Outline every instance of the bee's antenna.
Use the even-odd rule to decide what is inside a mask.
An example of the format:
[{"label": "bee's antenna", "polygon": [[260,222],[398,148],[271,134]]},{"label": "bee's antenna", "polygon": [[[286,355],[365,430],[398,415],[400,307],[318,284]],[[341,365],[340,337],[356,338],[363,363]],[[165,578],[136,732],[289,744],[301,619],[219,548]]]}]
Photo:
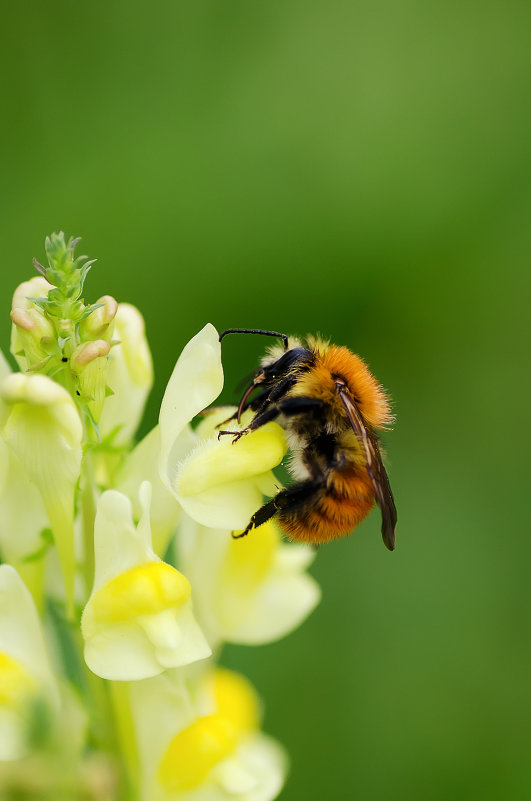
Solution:
[{"label": "bee's antenna", "polygon": [[231,329],[228,329],[221,333],[219,337],[220,343],[224,337],[228,334],[235,333],[242,333],[257,334],[278,337],[282,338],[284,344],[284,348],[287,352],[288,348],[288,339],[287,335],[280,333],[272,331],[257,329],[248,329],[235,328]]}]

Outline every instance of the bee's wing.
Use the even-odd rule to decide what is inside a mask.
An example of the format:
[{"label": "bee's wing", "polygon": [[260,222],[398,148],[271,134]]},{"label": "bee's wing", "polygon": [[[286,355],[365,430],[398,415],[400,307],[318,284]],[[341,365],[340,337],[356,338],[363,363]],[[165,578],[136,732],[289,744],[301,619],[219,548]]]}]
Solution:
[{"label": "bee's wing", "polygon": [[362,415],[357,405],[346,388],[338,385],[338,391],[350,422],[355,433],[359,440],[364,452],[367,470],[374,490],[376,502],[382,513],[382,527],[381,531],[384,543],[389,550],[393,550],[395,546],[395,535],[394,531],[397,520],[397,512],[388,477],[382,460],[378,442],[374,434],[366,425]]}]

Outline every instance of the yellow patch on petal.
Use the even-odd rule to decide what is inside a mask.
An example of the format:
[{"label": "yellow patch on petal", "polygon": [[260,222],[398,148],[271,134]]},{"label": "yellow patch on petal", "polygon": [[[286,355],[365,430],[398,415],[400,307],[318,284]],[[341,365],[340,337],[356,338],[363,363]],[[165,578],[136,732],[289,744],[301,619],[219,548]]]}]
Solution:
[{"label": "yellow patch on petal", "polygon": [[246,435],[233,444],[231,436],[224,436],[220,441],[210,440],[194,451],[184,465],[179,476],[177,490],[179,494],[190,496],[227,483],[252,477],[266,472],[280,463],[287,451],[287,444],[284,431],[277,423],[270,422],[258,430]]},{"label": "yellow patch on petal", "polygon": [[258,696],[250,682],[240,674],[223,668],[217,668],[212,679],[212,689],[217,712],[232,724],[240,736],[248,733],[258,728],[260,720],[260,704]]},{"label": "yellow patch on petal", "polygon": [[280,536],[276,525],[272,522],[268,522],[251,531],[247,536],[240,539],[231,539],[222,569],[223,583],[227,585],[228,591],[238,595],[249,595],[255,592],[257,587],[265,578],[270,570],[275,557],[276,551],[280,543]]},{"label": "yellow patch on petal", "polygon": [[35,681],[21,664],[19,661],[7,654],[0,652],[0,706],[18,706],[24,699],[33,694],[37,686]]},{"label": "yellow patch on petal", "polygon": [[114,578],[95,593],[89,603],[93,619],[101,623],[122,623],[141,616],[157,614],[165,610],[181,606],[190,598],[191,588],[187,578],[174,568],[162,562],[151,562],[129,570]]},{"label": "yellow patch on petal", "polygon": [[233,753],[237,744],[237,732],[228,720],[218,713],[199,718],[172,739],[159,765],[158,777],[165,790],[170,793],[194,789],[203,782],[214,767]]}]

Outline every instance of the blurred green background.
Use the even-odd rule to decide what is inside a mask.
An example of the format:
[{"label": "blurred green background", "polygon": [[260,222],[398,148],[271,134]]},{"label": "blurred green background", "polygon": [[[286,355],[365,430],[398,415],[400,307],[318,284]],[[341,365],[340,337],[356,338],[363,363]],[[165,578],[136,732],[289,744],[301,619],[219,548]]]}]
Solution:
[{"label": "blurred green background", "polygon": [[[323,603],[305,626],[283,642],[258,648],[227,648],[225,662],[248,673],[267,702],[266,729],[287,744],[293,763],[282,801],[517,799],[531,798],[529,523],[526,514],[524,349],[529,279],[530,58],[527,43],[531,6],[522,2],[402,2],[199,0],[192,2],[20,2],[3,5],[0,239],[2,244],[1,341],[8,348],[10,292],[32,273],[31,257],[44,258],[44,235],[56,229],[83,236],[82,251],[100,259],[87,280],[87,300],[107,292],[139,306],[145,315],[157,376],[143,430],[153,425],[166,381],[182,345],[208,320],[220,328],[252,325],[299,333],[320,331],[361,354],[393,396],[398,424],[385,438],[399,515],[398,548],[392,555],[381,544],[377,512],[350,538],[320,549],[313,571],[323,588]],[[241,377],[252,369],[265,344],[254,337],[226,340],[227,401]]]}]

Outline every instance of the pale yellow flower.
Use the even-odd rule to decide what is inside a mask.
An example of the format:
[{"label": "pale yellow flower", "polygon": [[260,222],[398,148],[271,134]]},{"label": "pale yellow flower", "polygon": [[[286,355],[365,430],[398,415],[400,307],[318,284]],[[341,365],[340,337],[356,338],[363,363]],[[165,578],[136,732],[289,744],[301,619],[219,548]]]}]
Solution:
[{"label": "pale yellow flower", "polygon": [[65,389],[46,376],[35,374],[11,373],[0,383],[0,434],[19,460],[28,478],[38,489],[57,545],[65,586],[68,611],[72,614],[75,571],[74,540],[74,495],[80,472],[82,453],[81,445],[83,433],[80,417],[71,397]]},{"label": "pale yellow flower", "polygon": [[0,568],[0,760],[18,759],[28,748],[28,723],[36,704],[41,703],[56,713],[59,708],[59,691],[49,663],[39,619],[32,597],[14,568],[4,564]]},{"label": "pale yellow flower", "polygon": [[[141,480],[152,481],[155,497],[153,527],[157,553],[162,554],[177,521],[181,507],[192,517],[204,525],[232,529],[243,528],[251,516],[262,503],[264,493],[274,494],[275,483],[271,468],[279,464],[286,452],[287,446],[283,430],[276,423],[271,423],[243,439],[234,446],[229,438],[218,439],[214,423],[221,421],[226,413],[224,409],[209,413],[205,421],[194,431],[189,423],[217,398],[223,386],[223,375],[219,337],[215,328],[209,323],[186,345],[176,364],[162,400],[158,425],[136,447],[124,462],[115,479],[115,486],[130,496],[137,514],[135,500]],[[158,476],[154,470],[158,461]]]},{"label": "pale yellow flower", "polygon": [[315,550],[305,544],[289,544],[282,542],[280,531],[272,520],[253,530],[245,538],[233,539],[229,530],[204,528],[186,516],[179,525],[178,546],[179,564],[191,581],[195,606],[200,623],[213,648],[223,641],[246,644],[261,644],[279,639],[300,625],[313,610],[320,600],[320,588],[316,581],[305,572],[315,558]]},{"label": "pale yellow flower", "polygon": [[146,400],[153,383],[153,367],[151,355],[145,334],[144,320],[138,309],[127,303],[119,303],[114,320],[114,337],[117,341],[109,353],[106,380],[112,393],[105,400],[99,426],[102,438],[114,432],[113,445],[120,446],[126,445],[131,441],[142,416]]},{"label": "pale yellow flower", "polygon": [[203,525],[233,529],[243,528],[261,503],[263,490],[271,486],[271,469],[279,464],[288,449],[283,431],[276,423],[271,423],[245,437],[235,445],[226,437],[218,440],[217,431],[210,431],[207,437],[195,434],[196,447],[189,451],[190,436],[188,427],[191,420],[214,401],[222,390],[223,375],[219,337],[215,328],[209,323],[186,346],[178,360],[167,387],[161,406],[159,421],[161,436],[160,477],[188,514]]},{"label": "pale yellow flower", "polygon": [[193,615],[189,582],[179,571],[159,559],[153,551],[149,521],[151,486],[146,481],[141,487],[141,504],[142,514],[138,527],[134,527],[131,503],[127,497],[114,490],[106,491],[99,499],[94,532],[96,561],[94,587],[82,617],[82,633],[85,640],[85,659],[91,671],[104,678],[118,680],[136,680],[157,675],[167,668],[186,665],[209,656],[211,651]]},{"label": "pale yellow flower", "polygon": [[209,671],[191,685],[192,695],[180,678],[174,674],[131,685],[131,695],[142,773],[143,801],[272,801],[281,789],[286,771],[286,758],[279,745],[260,731],[260,702],[250,683],[240,675],[223,669]]},{"label": "pale yellow flower", "polygon": [[[135,519],[139,519],[141,514],[138,489],[143,480],[148,480],[152,485],[152,501],[150,518],[154,550],[161,558],[164,554],[181,512],[181,506],[175,497],[161,481],[159,475],[159,459],[161,447],[160,438],[160,427],[157,425],[140,441],[124,461],[117,473],[114,483],[115,488],[129,497],[132,503]],[[194,447],[195,439],[191,429],[187,429],[187,436],[181,438],[184,452]]]}]

